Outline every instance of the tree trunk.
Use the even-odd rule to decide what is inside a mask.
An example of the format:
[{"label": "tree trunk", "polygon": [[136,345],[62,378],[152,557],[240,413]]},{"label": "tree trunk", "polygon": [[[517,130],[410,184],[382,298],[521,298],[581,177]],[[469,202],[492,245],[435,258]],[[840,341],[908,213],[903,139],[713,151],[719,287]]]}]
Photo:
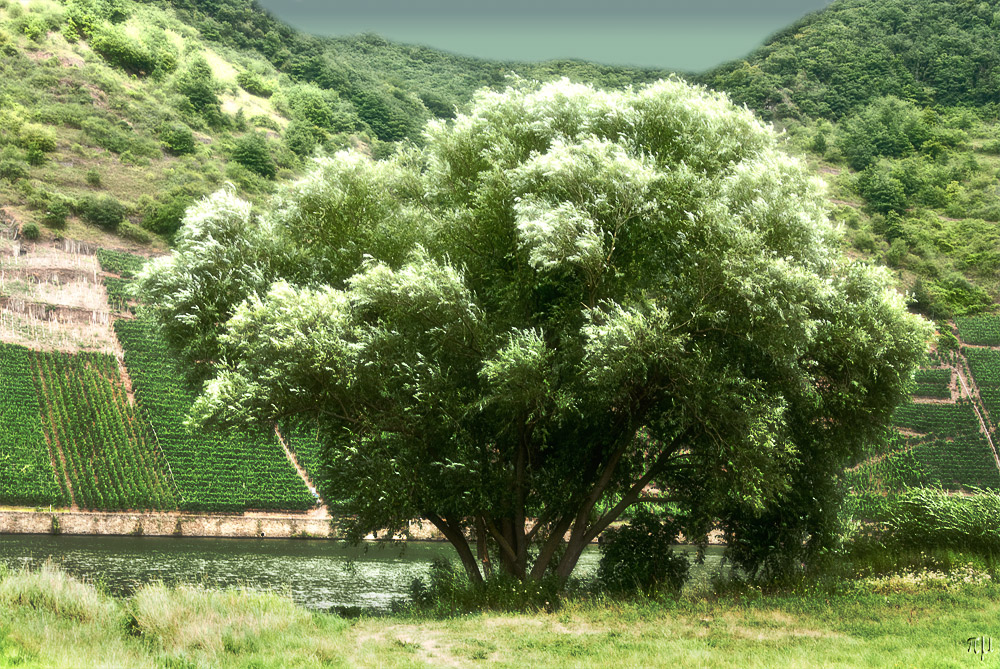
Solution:
[{"label": "tree trunk", "polygon": [[469,578],[475,585],[482,585],[484,581],[477,562],[465,537],[462,533],[460,527],[453,524],[432,513],[424,514],[442,533],[446,538],[456,549]]}]

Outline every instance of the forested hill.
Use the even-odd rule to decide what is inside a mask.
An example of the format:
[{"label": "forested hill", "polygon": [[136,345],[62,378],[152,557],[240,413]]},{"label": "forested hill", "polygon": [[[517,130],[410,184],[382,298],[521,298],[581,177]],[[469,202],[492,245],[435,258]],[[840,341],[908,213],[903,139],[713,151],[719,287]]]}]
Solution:
[{"label": "forested hill", "polygon": [[565,75],[606,87],[620,87],[631,84],[648,83],[669,75],[670,70],[602,65],[583,61],[559,60],[540,63],[519,63],[487,60],[454,54],[423,46],[397,43],[373,34],[326,38],[300,32],[277,20],[251,0],[158,0],[161,5],[173,7],[179,18],[198,29],[203,39],[257,56],[294,81],[315,84],[321,89],[334,92],[354,107],[361,122],[371,128],[380,140],[393,141],[417,134],[428,117],[451,117],[456,107],[467,103],[474,91],[485,86],[502,86],[508,74],[543,80]]},{"label": "forested hill", "polygon": [[881,96],[891,95],[923,105],[969,105],[995,107],[1000,101],[1000,3],[996,0],[838,0],[825,9],[809,15],[772,36],[765,45],[744,58],[721,66],[697,78],[711,87],[727,91],[736,102],[744,103],[768,118],[843,117]]}]

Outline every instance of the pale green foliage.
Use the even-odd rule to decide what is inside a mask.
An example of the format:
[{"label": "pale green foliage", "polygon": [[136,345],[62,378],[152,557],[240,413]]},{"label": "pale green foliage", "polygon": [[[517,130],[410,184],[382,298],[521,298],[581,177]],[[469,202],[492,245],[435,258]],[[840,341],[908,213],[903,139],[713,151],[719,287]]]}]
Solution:
[{"label": "pale green foliage", "polygon": [[178,254],[168,258],[160,258],[148,263],[140,276],[145,291],[158,310],[174,314],[173,322],[165,330],[169,342],[183,353],[183,357],[193,364],[186,370],[194,377],[203,369],[199,364],[212,359],[216,349],[215,326],[229,318],[232,308],[252,294],[266,291],[276,276],[272,266],[277,260],[273,233],[265,226],[257,225],[249,204],[229,190],[222,190],[210,196],[188,210],[185,221],[176,238]]},{"label": "pale green foliage", "polygon": [[[543,85],[519,82],[505,92],[480,91],[469,113],[427,125],[425,149],[409,148],[377,163],[353,151],[318,160],[310,174],[280,195],[263,222],[228,195],[216,195],[188,217],[173,259],[154,265],[141,280],[167,332],[191,364],[210,360],[213,378],[196,407],[198,423],[276,421],[319,425],[333,479],[327,485],[338,498],[349,498],[355,533],[401,528],[412,517],[428,518],[451,538],[473,578],[480,570],[461,532],[470,521],[485,535],[494,560],[514,576],[541,578],[548,567],[566,579],[584,545],[633,503],[651,481],[701,520],[717,518],[737,542],[773,529],[762,545],[785,553],[824,545],[833,499],[832,476],[849,456],[886,426],[930,334],[925,322],[907,313],[886,272],[838,257],[819,185],[799,162],[780,153],[772,130],[721,96],[671,79],[635,91],[603,92],[565,81]],[[525,518],[541,519],[527,532]]]}]

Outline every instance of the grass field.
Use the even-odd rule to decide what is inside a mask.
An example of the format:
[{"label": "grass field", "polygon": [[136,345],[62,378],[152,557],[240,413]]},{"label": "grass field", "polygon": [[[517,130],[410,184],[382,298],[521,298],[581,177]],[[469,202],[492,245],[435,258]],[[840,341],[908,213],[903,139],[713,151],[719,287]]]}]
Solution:
[{"label": "grass field", "polygon": [[[752,589],[726,595],[687,596],[679,600],[618,601],[595,598],[568,601],[558,611],[514,614],[486,613],[441,619],[414,615],[346,620],[332,615],[310,612],[275,594],[147,586],[129,600],[116,600],[50,566],[34,573],[0,571],[0,667],[422,667],[426,666],[575,667],[937,667],[985,666],[970,650],[970,638],[1000,636],[1000,589],[986,574],[957,570],[949,575],[926,573],[845,582],[832,593],[819,590],[766,596]],[[984,661],[1000,661],[988,653]]]}]

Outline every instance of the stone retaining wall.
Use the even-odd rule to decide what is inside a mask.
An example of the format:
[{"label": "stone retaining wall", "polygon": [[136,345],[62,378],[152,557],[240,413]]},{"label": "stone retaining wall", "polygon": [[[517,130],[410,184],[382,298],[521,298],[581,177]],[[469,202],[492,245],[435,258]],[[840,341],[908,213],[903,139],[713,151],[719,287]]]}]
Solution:
[{"label": "stone retaining wall", "polygon": [[128,535],[210,537],[259,537],[284,538],[300,537],[321,538],[336,538],[336,532],[329,519],[304,517],[300,518],[284,516],[238,516],[155,513],[47,512],[16,511],[1,511],[0,516],[0,534]]}]

